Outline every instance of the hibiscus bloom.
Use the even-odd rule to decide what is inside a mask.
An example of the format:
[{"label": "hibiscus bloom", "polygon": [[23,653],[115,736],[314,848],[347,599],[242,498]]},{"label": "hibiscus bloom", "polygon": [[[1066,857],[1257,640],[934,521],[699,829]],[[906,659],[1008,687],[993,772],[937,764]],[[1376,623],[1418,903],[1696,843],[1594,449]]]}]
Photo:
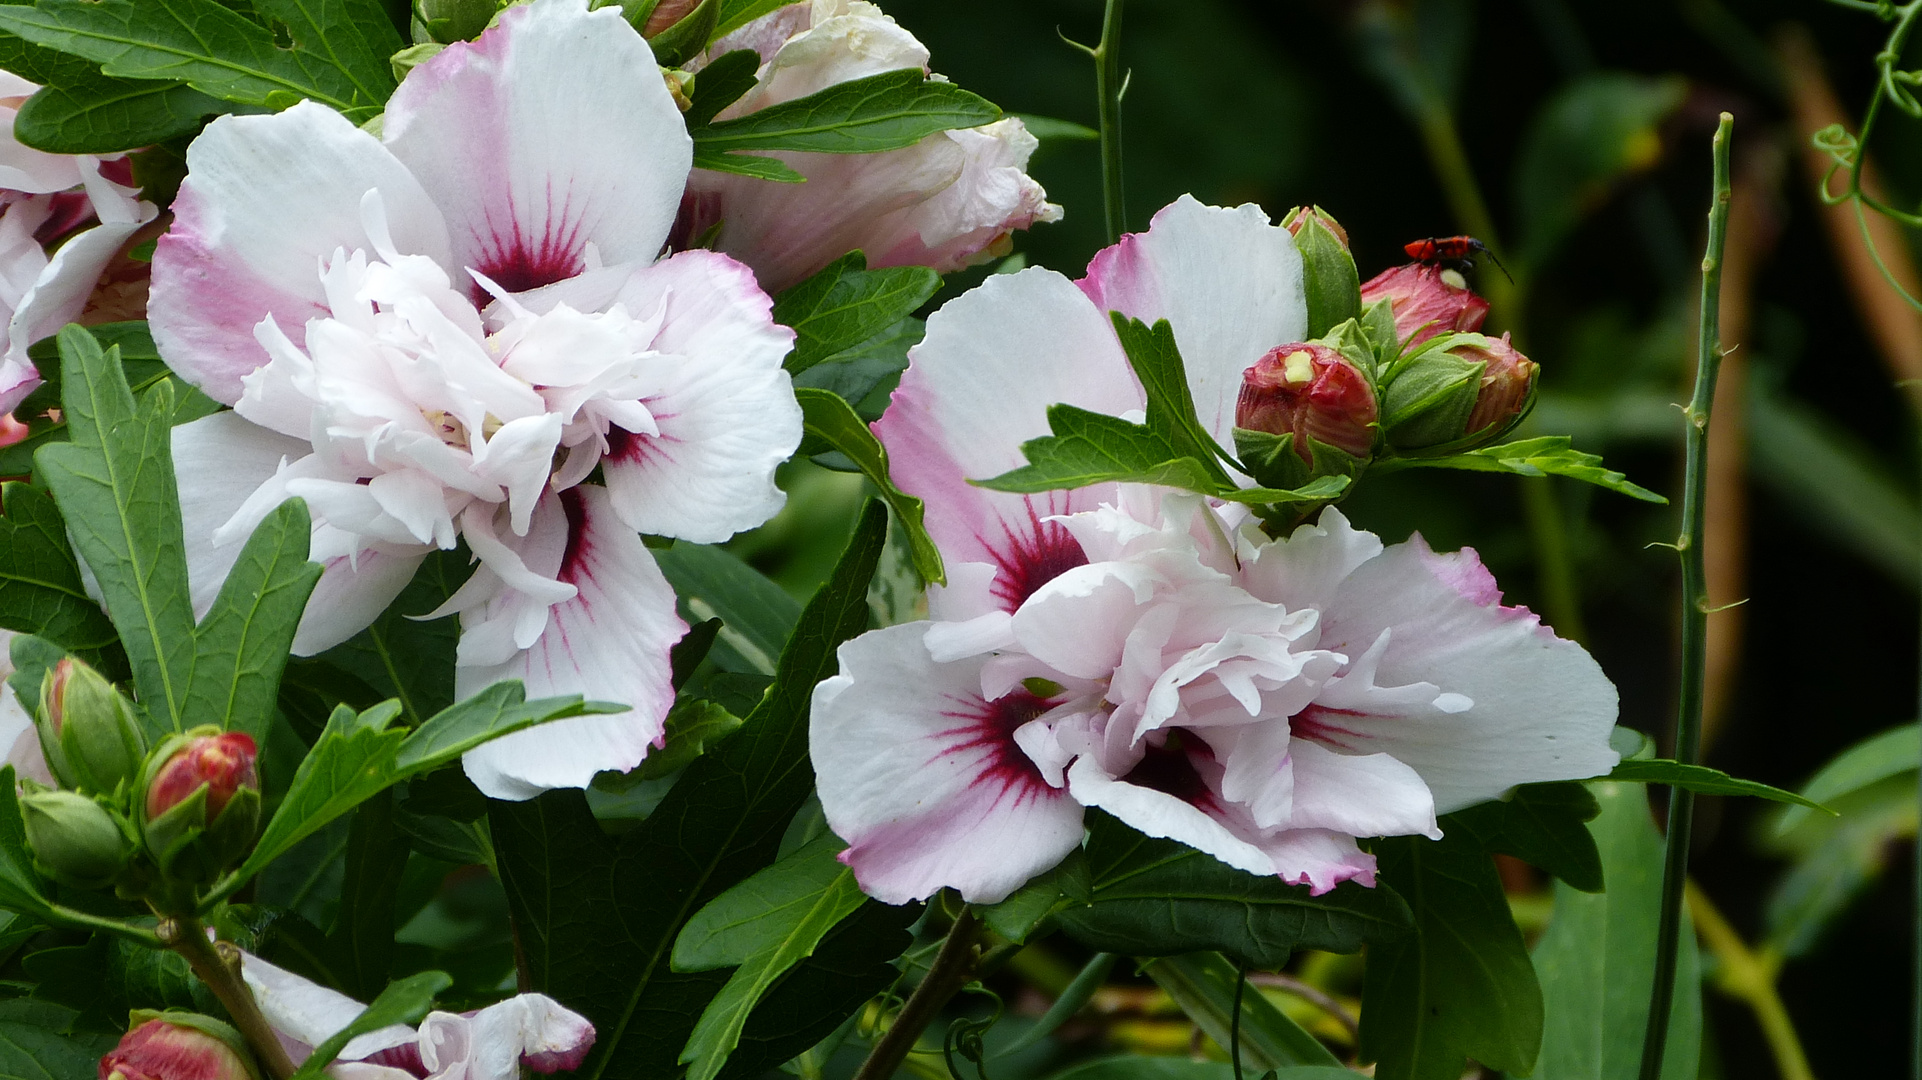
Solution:
[{"label": "hibiscus bloom", "polygon": [[[1006,252],[1012,231],[1062,216],[1024,169],[1038,143],[1018,118],[1006,118],[981,127],[938,132],[909,147],[878,154],[772,153],[807,178],[807,183],[783,184],[723,172],[697,171],[691,176],[677,237],[691,243],[719,225],[712,246],[749,264],[769,291],[784,289],[852,250],[865,251],[870,266],[924,265],[946,274]],[[811,0],[782,7],[745,25],[711,45],[708,57],[746,48],[762,56],[757,85],[718,117],[732,119],[850,81],[902,69],[928,70],[929,50],[876,6],[861,0]]]},{"label": "hibiscus bloom", "polygon": [[658,261],[688,176],[692,145],[648,47],[613,8],[589,12],[583,0],[540,0],[505,11],[496,27],[413,68],[388,104],[379,138],[319,104],[216,120],[191,147],[172,231],[160,241],[154,262],[153,336],[175,371],[233,409],[175,429],[174,446],[197,607],[206,608],[253,526],[288,496],[305,498],[314,519],[313,557],[327,567],[294,640],[300,655],[328,649],[365,627],[399,594],[426,553],[464,541],[480,565],[442,612],[461,613],[456,691],[465,695],[501,678],[521,678],[531,695],[574,693],[630,704],[630,712],[569,720],[495,741],[466,756],[467,773],[491,796],[514,799],[588,782],[598,770],[633,768],[660,739],[672,694],[668,651],[685,631],[670,589],[637,532],[712,543],[767,520],[784,502],[772,473],[800,442],[800,413],[781,363],[793,340],[746,267],[721,254],[696,250]]},{"label": "hibiscus bloom", "polygon": [[[157,208],[138,199],[125,154],[103,157],[46,153],[20,144],[12,133],[18,108],[40,87],[11,73],[0,71],[0,415],[9,414],[42,380],[27,354],[28,345],[81,316],[105,267],[136,231],[156,216]],[[58,244],[50,256],[46,247]]]},{"label": "hibiscus bloom", "polygon": [[897,904],[951,886],[971,901],[995,902],[1081,842],[1083,806],[1098,806],[1150,835],[1177,838],[1239,868],[1325,891],[1345,879],[1373,884],[1373,862],[1356,837],[1439,833],[1436,817],[1527,782],[1587,777],[1611,768],[1615,690],[1580,646],[1558,639],[1524,609],[1507,607],[1472,551],[1437,556],[1419,538],[1388,548],[1331,509],[1286,540],[1269,540],[1239,507],[1212,508],[1195,495],[1115,484],[1027,497],[967,485],[1021,464],[1020,442],[1046,432],[1045,408],[1055,400],[1119,415],[1145,402],[1104,313],[1171,321],[1203,426],[1229,446],[1242,372],[1274,347],[1300,338],[1305,321],[1299,261],[1289,237],[1252,206],[1223,211],[1184,198],[1157,215],[1153,228],[1099,254],[1081,283],[1041,269],[995,278],[936,313],[877,432],[895,460],[897,484],[929,501],[929,528],[949,561],[950,587],[930,593],[931,620],[875,631],[841,647],[841,672],[817,689],[810,735],[821,801],[865,890]]},{"label": "hibiscus bloom", "polygon": [[[349,1041],[327,1071],[338,1080],[517,1080],[523,1067],[545,1074],[577,1069],[595,1041],[596,1032],[589,1021],[542,994],[526,993],[466,1014],[431,1011],[417,1028],[397,1024],[362,1034]],[[242,974],[264,1016],[296,1064],[305,1060],[313,1048],[355,1020],[366,1006],[243,951]]]}]

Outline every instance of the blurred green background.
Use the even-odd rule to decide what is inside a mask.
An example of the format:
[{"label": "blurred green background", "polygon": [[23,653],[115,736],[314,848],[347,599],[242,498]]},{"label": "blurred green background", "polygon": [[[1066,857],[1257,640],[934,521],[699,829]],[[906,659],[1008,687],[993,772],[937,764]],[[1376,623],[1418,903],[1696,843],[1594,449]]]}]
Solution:
[{"label": "blurred green background", "polygon": [[[1725,343],[1737,346],[1716,419],[1737,441],[1717,448],[1727,472],[1715,495],[1717,602],[1749,601],[1717,621],[1724,671],[1708,762],[1738,775],[1796,788],[1845,746],[1916,718],[1922,537],[1916,426],[1897,380],[1922,373],[1922,320],[1860,273],[1864,252],[1815,199],[1808,133],[1862,109],[1885,30],[1874,18],[1809,0],[1424,0],[1420,3],[1247,0],[1128,0],[1123,51],[1132,78],[1124,104],[1128,223],[1144,229],[1155,209],[1187,191],[1211,203],[1259,202],[1276,219],[1294,204],[1319,203],[1345,224],[1364,278],[1401,260],[1400,245],[1415,238],[1477,230],[1501,252],[1515,284],[1483,266],[1476,281],[1497,304],[1492,320],[1544,366],[1534,432],[1565,432],[1647,487],[1679,490],[1679,413],[1693,361],[1693,319],[1714,116],[1736,114],[1737,206],[1724,299]],[[1762,803],[1706,799],[1697,821],[1696,879],[1753,950],[1785,958],[1779,986],[1818,1076],[1894,1076],[1908,1048],[1914,773],[1859,793],[1843,826],[1817,824],[1777,842]],[[1672,723],[1678,583],[1674,554],[1650,543],[1673,538],[1677,512],[1556,481],[1529,495],[1513,478],[1415,472],[1369,481],[1346,509],[1392,540],[1419,528],[1437,548],[1477,547],[1515,602],[1543,611],[1565,635],[1582,637],[1621,689],[1623,724],[1660,734]],[[1095,123],[1092,65],[1056,35],[1094,42],[1102,15],[1099,0],[892,0],[884,7],[932,48],[934,68],[1016,113]],[[799,595],[820,580],[845,537],[860,491],[853,479],[805,465],[790,468],[791,510],[734,547]],[[1076,275],[1104,241],[1095,143],[1050,140],[1030,168],[1068,215],[1015,241],[1025,258]],[[1770,1077],[1776,1070],[1749,1008],[1711,988],[1704,1076]],[[1903,206],[1922,196],[1922,130],[1891,121],[1874,149],[1884,190]],[[1436,159],[1459,150],[1467,172],[1437,173]],[[946,296],[977,280],[985,269],[952,278]],[[1523,876],[1511,883],[1519,896],[1541,886]]]}]

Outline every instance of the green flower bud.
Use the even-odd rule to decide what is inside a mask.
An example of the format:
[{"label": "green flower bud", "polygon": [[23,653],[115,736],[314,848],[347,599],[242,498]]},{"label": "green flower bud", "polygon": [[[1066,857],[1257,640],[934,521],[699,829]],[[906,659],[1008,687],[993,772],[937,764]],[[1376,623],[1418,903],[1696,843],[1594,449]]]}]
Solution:
[{"label": "green flower bud", "polygon": [[[444,44],[473,39],[486,29],[494,17],[505,5],[494,0],[421,0],[418,8],[430,42]],[[399,58],[412,50],[404,50],[394,58],[398,70]]]},{"label": "green flower bud", "polygon": [[1442,336],[1395,370],[1383,391],[1383,426],[1389,446],[1402,451],[1434,450],[1461,451],[1493,440],[1519,420],[1532,401],[1538,366],[1513,348],[1507,335],[1498,339],[1470,333]]},{"label": "green flower bud", "polygon": [[1336,220],[1318,207],[1302,208],[1297,207],[1284,218],[1283,224],[1292,234],[1303,261],[1303,282],[1308,318],[1308,338],[1319,338],[1361,312],[1361,296],[1357,269],[1350,253],[1347,234]]},{"label": "green flower bud", "polygon": [[26,840],[41,870],[60,883],[82,888],[105,888],[122,871],[134,849],[133,842],[110,812],[92,798],[72,791],[34,791],[19,795]]},{"label": "green flower bud", "polygon": [[43,680],[39,705],[35,719],[43,755],[52,774],[65,787],[105,795],[138,777],[146,747],[132,703],[93,668],[68,656],[59,661]]},{"label": "green flower bud", "polygon": [[192,883],[209,883],[251,848],[259,822],[260,796],[256,767],[257,747],[251,736],[207,726],[168,738],[149,758],[141,788],[142,833],[148,850],[163,876]]}]

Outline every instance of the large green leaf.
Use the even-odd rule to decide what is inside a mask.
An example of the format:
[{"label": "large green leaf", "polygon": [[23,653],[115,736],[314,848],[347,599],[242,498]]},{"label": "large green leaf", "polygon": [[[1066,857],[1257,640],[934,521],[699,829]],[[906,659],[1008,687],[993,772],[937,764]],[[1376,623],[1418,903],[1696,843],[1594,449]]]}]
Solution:
[{"label": "large green leaf", "polygon": [[[1532,954],[1544,1001],[1543,1043],[1533,1080],[1631,1080],[1638,1075],[1652,981],[1663,866],[1663,844],[1649,813],[1646,792],[1636,785],[1601,783],[1589,786],[1602,810],[1589,827],[1600,851],[1608,890],[1591,895],[1557,884],[1552,921]],[[1667,1080],[1692,1080],[1696,1077],[1702,1007],[1695,936],[1683,930],[1663,1076]]]},{"label": "large green leaf", "polygon": [[19,109],[14,126],[15,137],[24,144],[51,153],[82,154],[107,154],[137,149],[193,133],[207,116],[225,110],[220,101],[184,84],[96,76],[80,83],[43,86]]},{"label": "large green leaf", "polygon": [[368,1000],[384,988],[394,961],[397,901],[409,846],[397,826],[392,789],[375,793],[354,809],[345,855],[339,907],[327,940],[334,987],[357,999]]},{"label": "large green leaf", "polygon": [[788,288],[777,297],[773,311],[774,321],[795,329],[796,341],[783,366],[792,374],[800,374],[833,355],[863,343],[907,317],[929,299],[940,286],[940,276],[927,267],[897,267],[869,270],[864,253],[857,251],[844,256],[808,278]]},{"label": "large green leaf", "polygon": [[1795,805],[1832,814],[1832,810],[1803,796],[1761,783],[1732,777],[1720,770],[1663,759],[1622,760],[1608,776],[1608,780],[1672,785],[1688,789],[1699,794],[1749,796]]},{"label": "large green leaf", "polygon": [[1533,1069],[1542,1038],[1543,1010],[1541,991],[1490,856],[1463,830],[1454,830],[1437,842],[1420,837],[1398,837],[1375,841],[1379,878],[1402,894],[1415,915],[1414,933],[1371,945],[1367,956],[1360,1033],[1362,1059],[1376,1061],[1379,1080],[1459,1080],[1468,1057],[1490,1067],[1526,1077]]},{"label": "large green leaf", "polygon": [[1667,499],[1627,480],[1624,474],[1601,467],[1602,457],[1573,449],[1567,436],[1541,436],[1482,448],[1465,453],[1432,457],[1395,457],[1377,460],[1370,468],[1385,473],[1410,468],[1444,468],[1471,471],[1499,472],[1532,477],[1555,475],[1579,480],[1644,501],[1665,504]]},{"label": "large green leaf", "polygon": [[839,838],[827,833],[741,882],[706,905],[684,926],[673,948],[672,965],[677,972],[737,967],[724,986],[706,1006],[679,1059],[689,1065],[688,1080],[709,1080],[718,1075],[737,1045],[749,1016],[768,989],[790,969],[810,955],[827,933],[866,902],[852,874],[836,857],[845,846]]},{"label": "large green leaf", "polygon": [[1587,823],[1600,811],[1594,796],[1579,782],[1521,785],[1507,800],[1481,804],[1447,816],[1442,823],[1444,830],[1461,827],[1470,831],[1486,851],[1513,855],[1585,892],[1601,892],[1605,884],[1600,857]]},{"label": "large green leaf", "polygon": [[697,154],[746,150],[796,151],[846,154],[878,152],[906,147],[942,130],[982,126],[998,119],[1001,111],[989,102],[948,82],[930,79],[919,68],[912,68],[882,73],[833,85],[820,91],[692,131]]},{"label": "large green leaf", "polygon": [[913,565],[924,584],[946,585],[946,578],[941,555],[924,524],[923,500],[900,491],[891,480],[887,450],[845,399],[829,391],[797,386],[793,392],[802,407],[806,434],[847,456],[879,491],[905,530]]},{"label": "large green leaf", "polygon": [[289,651],[308,599],[322,572],[321,565],[307,560],[312,527],[304,502],[294,498],[276,508],[257,527],[243,547],[213,603],[195,631],[195,658],[184,708],[187,717],[211,720],[264,741]]},{"label": "large green leaf", "polygon": [[86,592],[59,512],[50,496],[22,482],[0,485],[5,514],[0,515],[0,628],[40,636],[91,658],[114,646],[114,627],[100,607]]},{"label": "large green leaf", "polygon": [[1278,877],[1248,874],[1176,841],[1148,837],[1097,810],[1089,815],[1090,837],[1086,850],[1094,901],[1086,907],[1069,907],[1056,915],[1065,933],[1094,949],[1141,957],[1216,950],[1253,969],[1277,969],[1299,948],[1355,953],[1365,942],[1397,937],[1411,924],[1408,909],[1393,891],[1345,883],[1317,897],[1307,887],[1284,885]]},{"label": "large green leaf", "polygon": [[171,456],[172,383],[159,381],[136,402],[127,384],[116,348],[103,352],[92,334],[70,325],[59,333],[62,362],[62,403],[71,441],[45,446],[35,455],[79,552],[96,577],[130,663],[136,691],[156,732],[180,730],[194,663],[195,630]]},{"label": "large green leaf", "polygon": [[1230,482],[1218,461],[1220,451],[1198,418],[1184,364],[1170,324],[1165,318],[1151,326],[1116,312],[1110,314],[1118,337],[1131,366],[1141,382],[1146,395],[1145,426],[1162,436],[1174,450],[1175,456],[1199,461],[1218,485],[1229,486]]},{"label": "large green leaf", "polygon": [[354,114],[372,114],[384,101],[384,95],[369,97],[337,60],[301,47],[281,48],[269,30],[214,0],[41,0],[33,6],[0,5],[0,29],[34,43],[96,61],[107,76],[184,82],[203,93],[222,100],[257,106],[274,106],[307,97]]},{"label": "large green leaf", "polygon": [[[1236,1037],[1234,1021],[1237,986],[1244,973],[1219,953],[1195,953],[1156,960],[1142,968],[1208,1036],[1223,1048],[1230,1048]],[[1339,1066],[1339,1059],[1258,992],[1244,987],[1240,994],[1239,1044],[1243,1063],[1255,1073],[1291,1065]]]},{"label": "large green leaf", "polygon": [[390,58],[406,45],[380,0],[249,0],[259,16],[285,24],[295,47],[329,62],[352,83],[356,105],[383,105],[397,85]]},{"label": "large green leaf", "polygon": [[888,402],[875,396],[884,385],[890,390],[909,363],[908,352],[925,337],[925,322],[910,315],[881,330],[866,340],[825,357],[794,377],[795,387],[815,387],[830,391],[855,404],[857,412],[867,421],[877,420]]},{"label": "large green leaf", "polygon": [[674,1076],[680,1055],[706,1004],[727,980],[717,974],[670,971],[669,956],[681,928],[707,903],[774,860],[783,832],[813,786],[806,752],[808,707],[814,685],[834,671],[836,647],[868,626],[866,591],[885,542],[886,510],[871,501],[833,576],[809,603],[780,657],[774,684],[740,729],[691,765],[652,814],[617,844],[600,833],[578,793],[557,792],[523,803],[493,803],[489,812],[529,984],[588,1016],[600,1035],[581,1076]]},{"label": "large green leaf", "polygon": [[726,670],[772,675],[784,645],[801,614],[801,606],[782,589],[728,551],[705,545],[679,544],[655,553],[657,561],[693,622],[718,617],[724,622],[713,648],[713,659]]},{"label": "large green leaf", "polygon": [[[1051,1075],[1047,1080],[1238,1080],[1232,1065],[1224,1062],[1200,1061],[1178,1057],[1153,1057],[1133,1055],[1107,1058],[1081,1064]],[[1336,1066],[1294,1066],[1282,1068],[1270,1074],[1262,1074],[1254,1080],[1350,1080],[1358,1074]]]},{"label": "large green leaf", "polygon": [[28,999],[0,1001],[0,1080],[90,1080],[98,1075],[98,1059],[117,1041],[111,1035],[73,1030],[74,1011],[56,1004]]},{"label": "large green leaf", "polygon": [[[1887,779],[1922,767],[1922,725],[1908,724],[1881,733],[1853,745],[1826,764],[1806,784],[1801,793],[1805,799],[1824,805]],[[1799,805],[1786,808],[1776,820],[1775,835],[1780,836],[1789,833],[1809,818],[1810,809]]]}]

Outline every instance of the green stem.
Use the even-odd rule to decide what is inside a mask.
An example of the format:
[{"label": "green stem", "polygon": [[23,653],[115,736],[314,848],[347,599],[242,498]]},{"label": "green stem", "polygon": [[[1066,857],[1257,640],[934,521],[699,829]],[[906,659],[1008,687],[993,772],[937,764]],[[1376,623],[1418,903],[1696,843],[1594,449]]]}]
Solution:
[{"label": "green stem", "polygon": [[238,1030],[247,1041],[270,1080],[288,1080],[295,1071],[295,1067],[271,1026],[266,1020],[241,976],[238,951],[226,944],[219,950],[208,939],[205,925],[196,918],[184,916],[162,921],[158,939],[186,959],[195,975],[207,986],[226,1009]]},{"label": "green stem", "polygon": [[1559,636],[1581,643],[1587,640],[1568,542],[1566,522],[1557,500],[1553,478],[1518,478],[1525,516],[1533,542],[1544,613]]},{"label": "green stem", "polygon": [[1794,1025],[1776,989],[1777,960],[1765,950],[1759,954],[1749,948],[1699,886],[1690,881],[1686,893],[1690,914],[1699,934],[1717,960],[1716,980],[1723,990],[1748,1004],[1765,1036],[1782,1080],[1815,1080]]},{"label": "green stem", "polygon": [[913,1050],[920,1035],[933,1021],[945,1005],[973,977],[978,958],[976,947],[985,925],[965,907],[949,931],[928,972],[904,1005],[894,1022],[876,1042],[853,1080],[889,1080]]},{"label": "green stem", "polygon": [[1117,242],[1127,230],[1122,165],[1121,99],[1126,80],[1120,64],[1119,47],[1122,24],[1122,0],[1107,0],[1100,43],[1093,53],[1096,64],[1099,105],[1099,125],[1105,219],[1109,243]]},{"label": "green stem", "polygon": [[[1722,352],[1719,343],[1719,287],[1731,191],[1729,149],[1733,117],[1723,112],[1713,143],[1713,196],[1702,276],[1695,387],[1686,416],[1686,464],[1682,535],[1677,540],[1683,575],[1682,663],[1675,740],[1675,759],[1691,766],[1699,762],[1706,667],[1708,602],[1704,553],[1708,428]],[[1671,1009],[1694,804],[1693,792],[1672,786],[1666,834],[1666,854],[1654,977],[1640,1070],[1640,1080],[1660,1080]]]}]

